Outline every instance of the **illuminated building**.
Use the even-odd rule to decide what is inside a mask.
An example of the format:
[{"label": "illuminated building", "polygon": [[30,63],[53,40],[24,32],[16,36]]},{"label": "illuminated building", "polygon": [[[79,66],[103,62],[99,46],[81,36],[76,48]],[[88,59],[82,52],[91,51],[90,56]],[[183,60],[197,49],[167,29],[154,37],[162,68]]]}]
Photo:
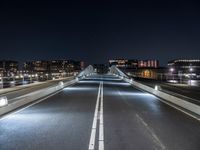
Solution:
[{"label": "illuminated building", "polygon": [[24,65],[24,70],[28,73],[42,73],[40,74],[45,73],[49,72],[49,62],[47,61],[42,60],[38,60],[38,61],[25,62]]},{"label": "illuminated building", "polygon": [[65,60],[53,60],[49,62],[50,68],[50,72],[53,73],[60,73],[64,72],[65,68],[65,64],[68,62]]},{"label": "illuminated building", "polygon": [[114,60],[109,60],[109,66],[112,67],[110,66],[114,65],[119,68],[124,69],[136,69],[138,65],[138,61],[133,59],[134,60],[122,59],[112,59]]},{"label": "illuminated building", "polygon": [[79,71],[83,69],[84,69],[84,62],[82,61],[80,61],[68,60],[68,66],[72,68],[72,71]]},{"label": "illuminated building", "polygon": [[161,67],[157,68],[139,68],[134,72],[130,73],[133,75],[137,77],[142,78],[154,79],[165,80],[166,78],[167,69],[164,67]]},{"label": "illuminated building", "polygon": [[83,69],[84,67],[84,62],[80,61],[68,60],[63,59],[59,60],[45,61],[43,60],[27,62],[24,63],[24,71],[27,73],[32,73],[47,74],[45,73],[57,74],[57,75],[61,73],[67,72],[68,73],[76,71],[79,71]]},{"label": "illuminated building", "polygon": [[0,76],[11,76],[17,74],[18,68],[18,62],[16,61],[7,60],[3,60],[1,61],[0,62]]},{"label": "illuminated building", "polygon": [[81,70],[83,70],[85,68],[85,64],[82,60],[80,63]]},{"label": "illuminated building", "polygon": [[140,60],[130,59],[132,60],[124,59],[115,59],[113,60],[109,60],[109,66],[115,65],[120,68],[129,69],[145,68],[158,68],[159,66],[159,61],[157,60]]},{"label": "illuminated building", "polygon": [[109,66],[115,65],[117,67],[122,68],[126,68],[128,60],[126,59],[115,59],[113,60],[109,60]]},{"label": "illuminated building", "polygon": [[94,69],[96,73],[98,73],[103,74],[108,72],[108,66],[104,64],[94,64],[93,67],[94,65]]},{"label": "illuminated building", "polygon": [[138,68],[158,68],[159,66],[159,61],[157,60],[139,60],[138,63]]},{"label": "illuminated building", "polygon": [[176,59],[178,60],[173,60],[168,62],[168,66],[169,72],[170,72],[174,74],[181,74],[185,75],[183,74],[188,75],[186,74],[200,75],[200,59]]}]

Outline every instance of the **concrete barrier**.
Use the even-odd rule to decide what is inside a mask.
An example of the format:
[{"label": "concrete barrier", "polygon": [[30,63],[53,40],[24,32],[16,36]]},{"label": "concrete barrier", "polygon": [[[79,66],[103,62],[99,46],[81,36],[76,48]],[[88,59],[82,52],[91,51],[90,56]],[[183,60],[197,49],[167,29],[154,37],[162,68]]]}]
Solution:
[{"label": "concrete barrier", "polygon": [[200,115],[200,106],[187,101],[182,99],[169,94],[165,93],[161,91],[159,91],[159,88],[161,87],[156,87],[155,89],[151,87],[145,85],[132,80],[133,79],[129,79],[129,77],[128,77],[122,73],[122,71],[115,66],[113,66],[110,71],[113,75],[119,75],[120,78],[127,82],[128,82],[133,85],[143,90],[155,95],[156,96],[166,101],[174,104],[185,109],[185,110],[189,110],[189,111],[194,113],[195,114]]},{"label": "concrete barrier", "polygon": [[153,94],[156,96],[161,98],[169,102],[181,107],[194,113],[198,115],[200,115],[200,106],[197,105],[182,99],[169,94],[163,92],[155,89],[151,87],[145,85],[132,80],[126,79],[125,80],[125,81],[130,83],[135,86],[143,90]]},{"label": "concrete barrier", "polygon": [[60,90],[67,86],[68,86],[77,82],[74,78],[73,80],[65,82],[62,84],[60,83],[55,86],[50,87],[39,90],[22,96],[18,97],[14,99],[12,99],[12,102],[8,103],[9,104],[4,107],[1,107],[0,110],[0,116],[7,113],[12,111],[22,106],[37,100],[43,98]]}]

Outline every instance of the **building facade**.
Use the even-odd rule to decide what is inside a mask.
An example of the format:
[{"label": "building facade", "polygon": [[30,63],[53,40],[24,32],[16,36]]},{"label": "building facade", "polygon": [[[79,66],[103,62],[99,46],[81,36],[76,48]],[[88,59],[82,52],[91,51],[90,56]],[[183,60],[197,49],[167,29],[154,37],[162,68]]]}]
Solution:
[{"label": "building facade", "polygon": [[112,59],[114,60],[109,60],[109,66],[115,65],[116,66],[120,68],[130,69],[145,68],[159,68],[159,61],[157,60],[144,60],[128,59]]},{"label": "building facade", "polygon": [[126,68],[128,61],[127,59],[111,59],[113,60],[109,60],[109,66],[112,67],[110,66],[115,65],[117,67],[122,68]]},{"label": "building facade", "polygon": [[199,76],[200,74],[200,59],[176,59],[178,60],[173,60],[168,62],[168,69],[169,73],[174,74],[178,74],[187,75],[185,76],[190,75]]},{"label": "building facade", "polygon": [[62,60],[58,60],[46,61],[42,60],[27,62],[24,63],[23,70],[28,74],[40,74],[38,75],[49,74],[55,76],[62,76],[67,73],[72,73],[76,71],[80,71],[80,70],[84,69],[84,62],[80,61],[69,60],[61,59]]},{"label": "building facade", "polygon": [[19,68],[19,65],[17,61],[7,60],[1,60],[0,63],[0,76],[11,76],[16,75]]},{"label": "building facade", "polygon": [[109,60],[109,66],[112,67],[110,66],[114,65],[119,68],[124,69],[137,69],[138,65],[138,61],[134,59],[129,59],[131,60],[125,59],[111,59],[113,60]]},{"label": "building facade", "polygon": [[30,74],[32,73],[36,73],[41,74],[48,73],[49,71],[49,62],[47,61],[42,60],[38,60],[38,61],[25,62],[23,68],[25,72]]},{"label": "building facade", "polygon": [[160,68],[139,68],[134,72],[132,72],[132,76],[133,75],[136,77],[143,78],[152,79],[161,80],[165,80],[167,79],[166,74],[167,76],[167,68],[163,67],[158,67]]},{"label": "building facade", "polygon": [[157,60],[139,60],[138,63],[138,68],[159,68],[159,61]]}]

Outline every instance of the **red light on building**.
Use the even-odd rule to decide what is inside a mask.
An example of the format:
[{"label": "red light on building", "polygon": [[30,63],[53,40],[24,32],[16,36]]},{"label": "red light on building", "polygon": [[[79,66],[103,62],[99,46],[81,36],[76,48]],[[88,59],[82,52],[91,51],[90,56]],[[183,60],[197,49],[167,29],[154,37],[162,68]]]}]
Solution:
[{"label": "red light on building", "polygon": [[158,60],[139,60],[138,63],[138,68],[158,68],[159,67],[158,64],[159,64]]}]

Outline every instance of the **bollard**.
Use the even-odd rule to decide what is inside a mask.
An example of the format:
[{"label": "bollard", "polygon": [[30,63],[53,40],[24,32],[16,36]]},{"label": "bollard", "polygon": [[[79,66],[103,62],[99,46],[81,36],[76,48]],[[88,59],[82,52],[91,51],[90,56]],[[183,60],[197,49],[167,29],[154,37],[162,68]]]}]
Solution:
[{"label": "bollard", "polygon": [[59,86],[63,88],[64,86],[64,85],[63,81],[60,81],[59,84]]},{"label": "bollard", "polygon": [[4,97],[0,97],[0,107],[6,106],[8,103],[7,97],[5,95]]}]

